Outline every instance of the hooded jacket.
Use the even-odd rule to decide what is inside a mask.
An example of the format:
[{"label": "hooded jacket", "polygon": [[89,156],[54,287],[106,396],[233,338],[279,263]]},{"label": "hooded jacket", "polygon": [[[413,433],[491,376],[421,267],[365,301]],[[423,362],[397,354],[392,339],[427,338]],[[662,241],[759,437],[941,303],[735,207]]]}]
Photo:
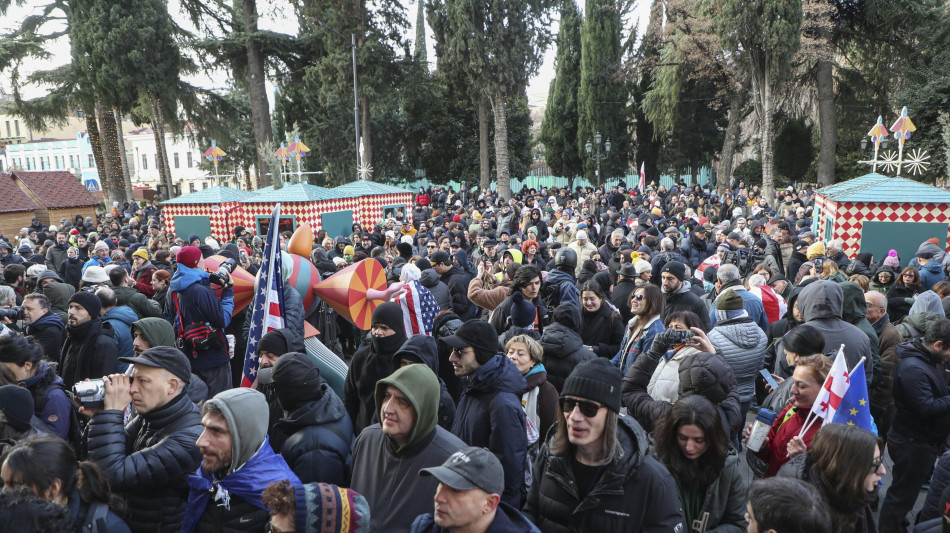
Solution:
[{"label": "hooded jacket", "polygon": [[[439,373],[439,360],[437,342],[432,336],[418,334],[409,338],[406,342],[393,356],[393,368],[400,368],[402,359],[409,359],[428,366],[437,377]],[[438,426],[450,431],[454,422],[456,410],[455,402],[449,393],[444,382],[439,378],[440,392],[438,415]],[[374,423],[378,422],[379,412],[374,412]]]},{"label": "hooded jacket", "polygon": [[[876,270],[871,278],[869,286],[870,290],[877,291],[886,294],[891,286],[896,282],[897,274],[893,268],[889,266],[882,266]],[[881,283],[877,275],[883,272],[888,272],[891,274],[890,281],[885,284]]]},{"label": "hooded jacket", "polygon": [[63,345],[65,324],[60,316],[51,309],[36,321],[28,325],[24,329],[24,333],[34,338],[36,342],[42,346],[47,359],[52,362],[59,362],[61,357],[61,350]]},{"label": "hooded jacket", "polygon": [[110,325],[103,322],[96,317],[86,323],[76,326],[68,326],[62,352],[61,376],[68,391],[77,383],[87,378],[96,379],[117,372],[118,368],[117,353],[117,345]]},{"label": "hooded jacket", "polygon": [[[171,299],[178,298],[178,307],[182,312],[180,317],[173,301],[166,306],[166,318],[174,327],[176,334],[180,334],[186,326],[198,322],[204,322],[218,329],[218,334],[224,336],[223,330],[230,324],[234,304],[232,286],[222,290],[220,301],[208,286],[209,282],[208,273],[179,264],[170,284]],[[192,371],[196,373],[216,368],[229,362],[227,342],[223,346],[211,348],[198,353],[197,357],[191,360]]]},{"label": "hooded jacket", "polygon": [[125,426],[122,410],[102,410],[93,415],[87,429],[88,456],[101,467],[108,477],[112,490],[125,496],[130,511],[128,521],[131,529],[137,532],[173,533],[179,531],[185,511],[186,479],[200,464],[201,456],[195,444],[202,430],[200,412],[183,391],[162,407],[148,413],[139,414]]},{"label": "hooded jacket", "polygon": [[345,379],[343,401],[353,423],[355,433],[359,434],[364,428],[372,423],[373,415],[373,400],[377,382],[393,373],[392,357],[406,340],[405,332],[397,329],[395,334],[389,337],[377,338],[369,336],[370,342],[367,342],[356,351],[350,363],[350,367]]},{"label": "hooded jacket", "polygon": [[936,283],[946,280],[946,275],[944,274],[943,267],[935,258],[926,264],[919,267],[919,271],[921,282],[921,291],[925,291],[931,289]]},{"label": "hooded jacket", "polygon": [[439,384],[432,372],[421,365],[411,365],[400,369],[378,383],[374,394],[377,412],[382,408],[382,399],[388,386],[394,387],[407,397],[416,416],[414,425],[406,443],[400,446],[383,432],[380,424],[373,424],[361,432],[353,446],[353,466],[350,487],[365,497],[371,508],[371,530],[399,533],[408,532],[415,517],[432,511],[432,500],[439,482],[432,476],[418,476],[419,469],[441,465],[450,455],[467,445],[453,434],[437,426],[437,414],[434,408],[439,399]]},{"label": "hooded jacket", "polygon": [[579,332],[583,329],[577,308],[566,305],[560,305],[553,313],[555,321],[548,325],[542,334],[540,342],[544,352],[544,362],[548,375],[548,381],[560,392],[566,379],[578,364],[596,358],[596,355],[585,347]]},{"label": "hooded jacket", "polygon": [[708,312],[709,324],[713,327],[717,325],[718,320],[715,304],[719,294],[723,294],[727,289],[731,289],[739,295],[740,295],[743,301],[743,307],[753,321],[763,332],[768,330],[770,323],[761,298],[748,290],[746,290],[740,279],[723,284],[720,288],[716,297],[712,301]]},{"label": "hooded jacket", "polygon": [[[472,303],[468,298],[467,294],[470,277],[463,269],[456,264],[452,264],[451,268],[440,276],[440,280],[446,285],[450,293],[451,305],[452,310],[463,319],[472,319],[475,315],[475,309]],[[464,252],[458,252],[460,253],[464,256]]]},{"label": "hooded jacket", "polygon": [[754,323],[750,317],[745,316],[720,322],[709,332],[708,336],[713,345],[723,356],[735,375],[740,402],[751,402],[755,395],[755,379],[763,365],[767,340],[765,333]]},{"label": "hooded jacket", "polygon": [[45,284],[42,291],[49,301],[51,310],[59,314],[65,322],[68,309],[68,302],[71,296],[77,291],[72,285],[62,282],[56,274],[51,271],[45,271],[38,278],[37,284],[45,279],[52,279],[54,280]]},{"label": "hooded jacket", "polygon": [[[353,439],[352,424],[341,400],[320,375],[315,363],[308,354],[298,352],[283,354],[274,367],[273,377],[277,395],[286,398],[280,404],[287,414],[277,422],[269,432],[271,445],[275,452],[279,453],[303,483],[319,482],[343,485],[349,476],[351,463],[350,449]],[[289,395],[294,401],[286,399]]]},{"label": "hooded jacket", "polygon": [[901,436],[913,439],[920,443],[939,445],[943,443],[950,432],[950,397],[943,363],[928,352],[924,347],[921,339],[915,339],[897,346],[897,354],[900,359],[895,373],[893,393],[897,411],[891,430]]},{"label": "hooded jacket", "polygon": [[441,310],[446,310],[452,308],[452,301],[448,286],[440,280],[439,274],[433,269],[430,268],[422,271],[419,281],[423,286],[427,288],[436,300]]},{"label": "hooded jacket", "polygon": [[206,402],[218,408],[226,422],[231,438],[231,464],[225,473],[212,474],[200,467],[188,480],[189,491],[181,532],[204,531],[240,532],[263,531],[270,516],[262,501],[262,492],[270,483],[287,479],[293,485],[301,485],[300,481],[287,465],[283,458],[273,452],[266,437],[266,403],[260,393],[253,389],[238,388],[225,390]]},{"label": "hooded jacket", "polygon": [[676,483],[665,467],[649,455],[649,439],[643,429],[632,419],[624,414],[618,417],[617,435],[623,452],[616,460],[604,465],[600,474],[584,498],[580,499],[574,485],[573,450],[563,454],[554,454],[550,448],[556,435],[552,432],[541,450],[535,467],[532,485],[525,508],[525,515],[547,533],[569,533],[592,532],[608,533],[634,531],[664,532],[683,531],[683,519]]},{"label": "hooded jacket", "polygon": [[[840,284],[843,292],[842,316],[843,320],[854,325],[867,335],[872,357],[866,363],[871,365],[873,373],[871,382],[875,383],[882,377],[883,369],[881,362],[878,334],[866,318],[867,306],[863,291],[860,286],[852,282],[845,282]],[[940,305],[939,298],[936,298],[937,304]]]},{"label": "hooded jacket", "polygon": [[[798,301],[799,310],[805,322],[822,333],[825,339],[825,355],[835,356],[843,343],[848,369],[853,368],[863,356],[868,361],[873,361],[870,342],[867,335],[857,327],[842,320],[843,304],[843,292],[840,285],[831,281],[819,280],[809,284],[801,291]],[[869,386],[873,377],[873,372],[866,373]]]},{"label": "hooded jacket", "polygon": [[138,320],[138,317],[132,309],[126,306],[116,306],[107,311],[100,317],[102,321],[111,325],[113,329],[118,351],[118,357],[130,357],[134,356],[131,329],[132,324]]},{"label": "hooded jacket", "polygon": [[[500,303],[489,316],[489,322],[495,329],[499,333],[506,331],[511,326],[509,319],[511,316],[511,308],[513,304],[512,296],[510,294],[505,300]],[[537,319],[535,323],[538,333],[543,333],[545,326],[545,319],[548,313],[548,307],[540,295],[531,302],[536,306]],[[513,295],[514,289],[511,289]]]},{"label": "hooded jacket", "polygon": [[527,387],[527,381],[508,358],[502,355],[495,355],[472,374],[468,388],[464,390],[458,406],[452,432],[468,445],[488,448],[498,457],[505,471],[505,488],[501,496],[502,500],[520,509],[527,449],[526,416],[521,404],[521,394]]}]

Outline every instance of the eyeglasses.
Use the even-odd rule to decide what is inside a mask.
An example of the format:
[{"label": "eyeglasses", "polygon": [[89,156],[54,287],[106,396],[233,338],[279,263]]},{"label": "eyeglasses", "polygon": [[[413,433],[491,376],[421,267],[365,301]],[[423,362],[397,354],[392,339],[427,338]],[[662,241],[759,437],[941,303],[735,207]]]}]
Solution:
[{"label": "eyeglasses", "polygon": [[646,295],[642,294],[636,294],[631,296],[631,301],[640,301],[644,299]]},{"label": "eyeglasses", "polygon": [[432,244],[433,245],[426,245],[426,248],[436,248],[436,245]]},{"label": "eyeglasses", "polygon": [[596,416],[599,410],[603,406],[595,402],[564,397],[560,397],[559,400],[561,409],[563,413],[570,413],[574,411],[575,407],[579,407],[581,414],[586,417],[591,418]]},{"label": "eyeglasses", "polygon": [[871,472],[874,473],[878,472],[881,467],[883,464],[883,458],[879,458],[871,463]]}]

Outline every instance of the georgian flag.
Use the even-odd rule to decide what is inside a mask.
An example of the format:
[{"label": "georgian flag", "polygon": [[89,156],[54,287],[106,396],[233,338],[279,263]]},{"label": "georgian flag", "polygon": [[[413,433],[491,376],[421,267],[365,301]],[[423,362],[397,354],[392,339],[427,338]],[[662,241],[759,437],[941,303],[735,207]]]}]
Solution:
[{"label": "georgian flag", "polygon": [[848,371],[842,345],[834,361],[828,376],[813,405],[811,412],[815,415],[827,421],[833,420],[842,400],[850,386],[850,375]]}]

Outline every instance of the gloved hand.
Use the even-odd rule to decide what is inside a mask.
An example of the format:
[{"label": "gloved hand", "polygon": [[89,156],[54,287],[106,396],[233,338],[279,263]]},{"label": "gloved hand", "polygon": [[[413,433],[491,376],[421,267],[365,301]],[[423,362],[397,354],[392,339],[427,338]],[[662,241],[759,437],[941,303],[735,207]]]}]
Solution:
[{"label": "gloved hand", "polygon": [[646,353],[647,356],[656,361],[658,361],[678,340],[678,331],[674,329],[668,329],[654,336],[654,340],[650,348]]}]

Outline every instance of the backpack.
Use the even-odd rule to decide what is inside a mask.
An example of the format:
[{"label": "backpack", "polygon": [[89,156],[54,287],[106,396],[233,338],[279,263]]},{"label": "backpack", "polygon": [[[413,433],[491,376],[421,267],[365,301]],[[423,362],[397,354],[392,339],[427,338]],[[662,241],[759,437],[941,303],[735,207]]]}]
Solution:
[{"label": "backpack", "polygon": [[[561,302],[561,286],[565,284],[573,285],[569,280],[564,279],[554,283],[544,282],[539,292],[539,297],[544,301],[549,313],[553,313],[553,311]],[[541,316],[542,320],[546,318]]]},{"label": "backpack", "polygon": [[69,428],[67,442],[78,455],[81,453],[82,433],[82,427],[78,407],[74,401],[72,401],[70,393],[66,390],[64,385],[59,383],[50,383],[34,393],[35,405],[35,413],[42,413],[45,409],[48,399],[49,392],[54,388],[58,388],[64,392],[70,400]]}]

